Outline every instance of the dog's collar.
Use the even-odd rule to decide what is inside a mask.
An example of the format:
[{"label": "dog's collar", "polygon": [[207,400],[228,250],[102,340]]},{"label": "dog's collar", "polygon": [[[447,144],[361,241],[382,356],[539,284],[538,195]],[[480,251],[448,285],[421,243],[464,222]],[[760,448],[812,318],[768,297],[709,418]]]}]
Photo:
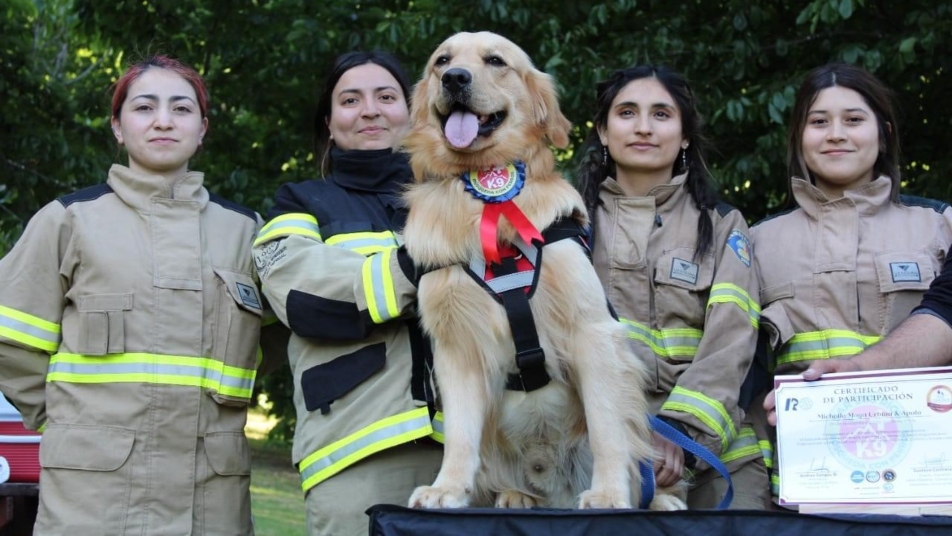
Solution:
[{"label": "dog's collar", "polygon": [[525,183],[526,176],[524,163],[519,160],[504,166],[493,166],[487,169],[470,170],[462,173],[461,178],[467,191],[477,199],[487,203],[501,203],[511,200],[519,194]]}]

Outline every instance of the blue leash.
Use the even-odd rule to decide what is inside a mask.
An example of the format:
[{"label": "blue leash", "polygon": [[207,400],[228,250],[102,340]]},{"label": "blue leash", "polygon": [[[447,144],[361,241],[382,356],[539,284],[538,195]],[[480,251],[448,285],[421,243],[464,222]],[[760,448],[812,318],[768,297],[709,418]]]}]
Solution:
[{"label": "blue leash", "polygon": [[[726,480],[728,487],[726,494],[716,508],[720,510],[726,509],[731,504],[733,497],[733,487],[730,474],[725,465],[710,451],[655,416],[650,416],[650,422],[655,431],[668,440],[706,462],[713,468]],[[655,485],[653,466],[642,460],[639,464],[639,471],[642,477],[642,494],[641,509],[647,508],[653,498]]]},{"label": "blue leash", "polygon": [[654,493],[656,485],[653,466],[645,461],[639,461],[639,471],[642,478],[640,509],[648,509],[648,508],[654,497]]}]

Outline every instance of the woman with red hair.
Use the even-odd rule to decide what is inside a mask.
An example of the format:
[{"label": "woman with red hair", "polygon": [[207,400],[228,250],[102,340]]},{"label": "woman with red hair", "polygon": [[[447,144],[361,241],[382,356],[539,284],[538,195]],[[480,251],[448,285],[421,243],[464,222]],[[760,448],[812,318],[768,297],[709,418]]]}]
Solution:
[{"label": "woman with red hair", "polygon": [[42,430],[40,504],[34,534],[253,534],[250,509],[250,451],[243,432],[256,371],[262,304],[254,279],[251,246],[261,221],[256,213],[207,192],[203,174],[188,168],[208,129],[208,96],[202,79],[192,68],[163,55],[134,64],[115,84],[110,125],[119,144],[128,154],[128,165],[113,164],[104,183],[68,194],[46,205],[32,219],[12,251],[0,261],[0,390],[21,410],[26,426]]}]

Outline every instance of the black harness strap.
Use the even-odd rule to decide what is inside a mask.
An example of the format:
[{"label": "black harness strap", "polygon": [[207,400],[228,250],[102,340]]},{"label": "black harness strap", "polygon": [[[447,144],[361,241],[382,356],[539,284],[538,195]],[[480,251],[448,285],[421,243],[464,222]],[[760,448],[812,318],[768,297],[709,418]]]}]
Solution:
[{"label": "black harness strap", "polygon": [[[534,260],[523,244],[520,248],[533,265],[534,272],[527,290],[523,286],[497,291],[492,288],[492,282],[486,282],[482,276],[469,266],[464,266],[465,271],[505,308],[516,351],[515,359],[519,372],[508,375],[506,388],[510,390],[533,391],[545,386],[551,379],[545,368],[545,356],[538,339],[538,334],[529,302],[536,289],[542,263],[543,244],[534,243],[536,252]],[[574,219],[563,219],[555,222],[543,232],[544,244],[548,244],[569,238],[577,241],[590,257],[590,251],[585,240],[586,232]],[[501,265],[495,263],[491,266],[494,280],[519,273],[516,264],[516,257],[509,256],[503,259]]]},{"label": "black harness strap", "polygon": [[[549,384],[550,378],[545,368],[545,356],[538,339],[538,335],[525,288],[518,287],[497,294],[505,308],[516,351],[515,359],[519,372],[508,376],[506,389],[530,392]],[[492,265],[494,275],[503,276],[518,272],[514,256],[502,259],[502,265]],[[540,269],[536,264],[535,269]],[[534,283],[538,280],[534,277]],[[541,260],[541,249],[539,257]]]}]

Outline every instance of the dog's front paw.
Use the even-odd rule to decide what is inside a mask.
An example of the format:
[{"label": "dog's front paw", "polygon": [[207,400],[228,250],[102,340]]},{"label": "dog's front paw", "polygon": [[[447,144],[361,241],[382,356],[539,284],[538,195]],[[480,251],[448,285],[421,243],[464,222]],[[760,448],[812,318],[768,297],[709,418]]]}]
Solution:
[{"label": "dog's front paw", "polygon": [[602,492],[593,490],[589,490],[582,493],[579,497],[579,509],[626,509],[631,508],[630,498],[628,494],[607,492]]},{"label": "dog's front paw", "polygon": [[470,500],[470,492],[464,487],[450,487],[420,486],[415,489],[409,500],[409,507],[414,508],[463,508],[469,506]]},{"label": "dog's front paw", "polygon": [[664,511],[669,511],[686,510],[688,507],[681,499],[674,495],[668,494],[657,494],[649,505],[649,510]]},{"label": "dog's front paw", "polygon": [[527,509],[535,507],[539,505],[537,498],[519,491],[513,490],[509,490],[498,493],[495,502],[495,508]]}]

